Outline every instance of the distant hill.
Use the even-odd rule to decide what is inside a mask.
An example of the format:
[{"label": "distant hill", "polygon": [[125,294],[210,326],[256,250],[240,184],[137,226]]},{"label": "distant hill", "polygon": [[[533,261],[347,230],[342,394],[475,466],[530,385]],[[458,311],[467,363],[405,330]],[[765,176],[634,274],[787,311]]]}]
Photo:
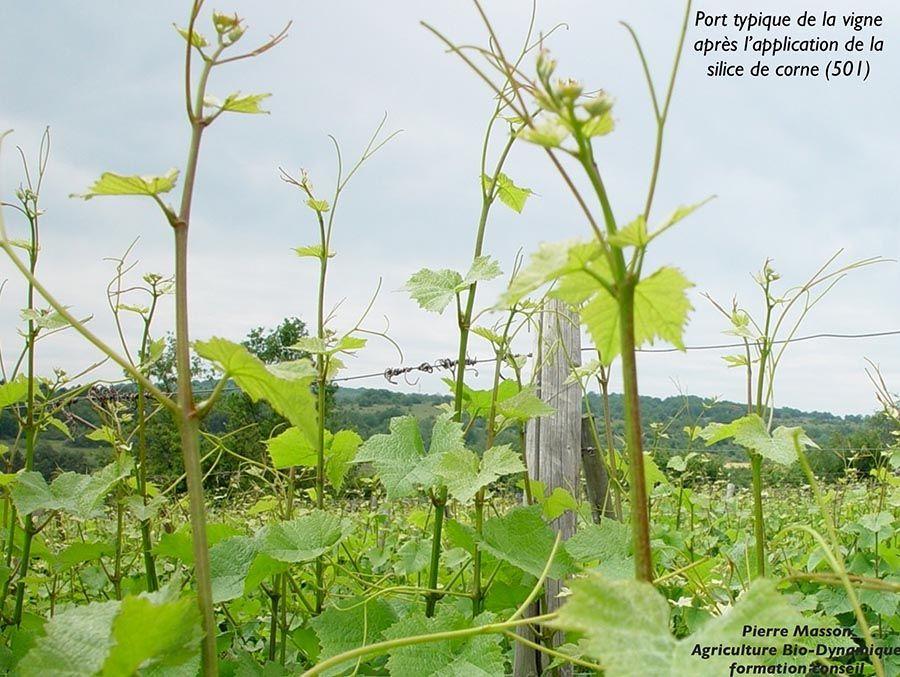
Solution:
[{"label": "distant hill", "polygon": [[[332,419],[336,427],[354,428],[365,438],[373,434],[387,432],[390,418],[409,413],[416,415],[422,422],[428,424],[437,416],[437,405],[450,402],[449,395],[401,393],[385,389],[343,388],[336,389]],[[735,402],[706,400],[695,396],[661,398],[641,396],[642,421],[647,447],[662,450],[683,450],[689,442],[683,428],[715,422],[727,422],[746,414],[746,406]],[[876,434],[875,417],[855,415],[841,416],[825,412],[807,412],[788,407],[780,407],[775,410],[774,425],[799,426],[822,448],[844,450],[861,444],[878,445],[885,443]],[[624,435],[622,394],[612,393],[610,397],[610,410],[614,434],[620,437]],[[588,399],[592,411],[602,423],[602,407],[599,394],[590,392]],[[733,445],[722,443],[713,448],[729,456],[742,457],[745,453]],[[475,429],[473,443],[477,441],[484,432]]]}]

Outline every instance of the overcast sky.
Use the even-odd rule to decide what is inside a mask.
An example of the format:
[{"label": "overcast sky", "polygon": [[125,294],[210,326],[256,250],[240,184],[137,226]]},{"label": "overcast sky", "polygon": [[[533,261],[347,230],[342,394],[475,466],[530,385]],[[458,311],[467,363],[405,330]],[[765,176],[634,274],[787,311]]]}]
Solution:
[{"label": "overcast sky", "polygon": [[[418,24],[424,18],[458,41],[484,43],[485,37],[471,3],[458,0],[440,2],[336,0],[327,2],[231,2],[251,25],[243,44],[252,45],[294,20],[289,39],[268,55],[216,71],[209,93],[271,92],[270,116],[222,116],[204,138],[190,254],[192,335],[240,338],[250,329],[294,314],[310,322],[314,315],[315,261],[294,257],[290,248],[316,240],[314,216],[277,176],[277,167],[306,168],[323,193],[332,183],[335,165],[328,133],[339,139],[347,159],[355,156],[385,111],[389,128],[405,130],[353,179],[337,217],[328,299],[342,304],[334,327],[351,326],[382,276],[373,319],[385,316],[408,364],[455,355],[455,319],[423,312],[398,289],[419,267],[466,268],[471,253],[480,203],[478,177],[480,138],[492,105],[489,91]],[[695,309],[684,340],[689,345],[721,342],[723,321],[700,292],[727,302],[734,293],[750,307],[759,308],[751,277],[770,256],[787,285],[801,281],[841,247],[844,260],[900,254],[897,186],[900,179],[900,144],[897,133],[900,6],[887,0],[871,0],[865,9],[884,14],[885,52],[873,56],[869,81],[714,80],[703,74],[708,61],[688,49],[674,99],[655,210],[657,220],[678,205],[716,194],[718,198],[653,245],[650,264],[676,263],[697,286],[691,291]],[[188,2],[135,3],[58,0],[52,3],[5,2],[0,21],[0,128],[16,129],[2,160],[1,193],[8,200],[22,176],[12,146],[35,155],[43,126],[52,127],[53,150],[45,187],[41,279],[81,315],[93,314],[94,331],[114,339],[103,293],[113,267],[103,258],[118,255],[138,236],[139,271],[170,272],[171,231],[150,202],[132,198],[69,200],[103,171],[152,174],[183,166],[188,132],[182,98],[182,42],[171,26],[186,21]],[[653,122],[639,63],[619,19],[637,28],[660,86],[670,65],[682,9],[679,1],[540,1],[537,26],[569,25],[548,40],[564,74],[583,80],[588,89],[604,88],[616,98],[616,132],[597,143],[597,154],[619,219],[630,219],[642,207],[652,150]],[[879,364],[895,389],[900,383],[900,336],[864,341],[819,340],[790,348],[777,387],[778,404],[845,413],[871,412],[876,404],[864,371],[866,356]],[[508,270],[518,249],[533,250],[539,242],[587,235],[586,225],[542,151],[520,143],[507,162],[507,174],[536,193],[520,216],[499,205],[489,225],[486,247]],[[853,273],[813,312],[801,333],[900,330],[900,265],[888,264]],[[641,392],[657,396],[686,393],[741,399],[742,375],[726,368],[719,351],[641,356]],[[50,338],[41,347],[38,367],[77,370],[98,358],[93,349],[73,334]],[[12,278],[0,298],[0,337],[7,360],[17,347],[16,318],[25,294],[8,262],[0,262],[0,276]],[[507,44],[518,43],[527,24],[527,2],[494,0],[486,4]],[[389,345],[374,343],[349,365],[351,373],[378,371],[398,361]],[[803,7],[837,12],[861,9],[855,0],[808,1]],[[404,390],[440,391],[443,387],[434,375]],[[709,12],[734,9],[734,2],[698,3]],[[158,331],[172,327],[171,304],[162,309]],[[489,306],[500,290],[488,284],[479,297]],[[23,224],[6,209],[7,226],[21,236]],[[475,342],[470,355],[487,357],[487,345]],[[783,2],[755,2],[760,10],[784,7]],[[358,385],[386,386],[379,378]]]}]

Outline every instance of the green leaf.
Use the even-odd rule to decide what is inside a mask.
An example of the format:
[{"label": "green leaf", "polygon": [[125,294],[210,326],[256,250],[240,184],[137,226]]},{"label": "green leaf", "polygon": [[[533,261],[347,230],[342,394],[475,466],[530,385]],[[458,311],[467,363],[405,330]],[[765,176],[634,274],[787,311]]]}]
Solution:
[{"label": "green leaf", "polygon": [[[541,519],[541,507],[537,506],[515,507],[504,515],[487,520],[483,527],[482,538],[478,547],[532,575],[540,576],[550,556],[555,540],[555,535],[548,525]],[[575,571],[575,567],[568,553],[560,546],[549,571],[550,578],[562,579]]]},{"label": "green leaf", "polygon": [[310,198],[306,200],[306,205],[318,213],[322,213],[330,211],[330,206],[327,200],[321,199]]},{"label": "green leaf", "polygon": [[627,525],[610,519],[603,519],[600,524],[589,524],[578,531],[565,542],[565,548],[574,560],[578,562],[587,562],[595,560],[605,561],[613,559],[626,558],[630,557],[630,531]]},{"label": "green leaf", "polygon": [[477,256],[473,261],[468,272],[455,289],[456,292],[462,291],[477,282],[484,281],[488,281],[502,275],[502,271],[497,261],[490,256]]},{"label": "green leaf", "polygon": [[[693,285],[675,268],[663,267],[650,276],[639,281],[634,292],[634,323],[636,347],[661,339],[683,350],[682,334],[692,307],[686,295],[686,290]],[[620,352],[619,306],[617,300],[604,291],[600,291],[584,308],[582,318],[599,352],[604,364],[609,365]]]},{"label": "green leaf", "polygon": [[28,380],[23,374],[12,380],[0,385],[0,410],[23,401],[26,399],[28,391]]},{"label": "green leaf", "polygon": [[189,37],[188,29],[175,25],[177,32],[187,41],[189,40],[191,45],[198,48],[206,47],[209,44],[206,38],[202,34],[192,30]]},{"label": "green leaf", "polygon": [[422,269],[410,277],[403,289],[409,292],[410,296],[418,303],[421,308],[433,312],[441,313],[454,299],[463,280],[462,276],[457,271],[446,269],[438,270]]},{"label": "green leaf", "polygon": [[[192,533],[190,524],[184,524],[172,533],[164,533],[154,547],[153,552],[158,556],[167,557],[178,560],[188,566],[192,566],[194,562]],[[210,522],[206,524],[207,540],[210,548],[227,539],[239,535],[238,531],[233,527],[227,524]]]},{"label": "green leaf", "polygon": [[578,502],[572,494],[567,490],[561,487],[557,487],[552,490],[550,495],[543,498],[541,502],[542,514],[545,520],[552,521],[558,518],[568,510],[577,513],[579,506]]},{"label": "green leaf", "polygon": [[315,370],[309,360],[299,360],[278,365],[266,365],[243,346],[220,338],[213,338],[208,341],[195,343],[194,348],[198,355],[213,362],[224,371],[224,377],[232,379],[238,387],[254,401],[265,400],[278,413],[287,418],[290,423],[301,430],[311,444],[315,444],[318,432],[315,399],[310,389],[310,384],[315,375]]},{"label": "green leaf", "polygon": [[390,433],[374,435],[364,442],[356,455],[355,462],[372,462],[385,489],[389,500],[412,495],[417,491],[416,475],[419,464],[426,455],[417,420],[414,416],[393,417],[389,424]]},{"label": "green leaf", "polygon": [[127,458],[120,463],[115,462],[90,475],[67,472],[60,474],[48,485],[40,473],[32,471],[21,471],[11,492],[13,501],[20,514],[30,514],[38,509],[63,511],[81,519],[88,519],[102,514],[102,508],[104,499],[118,481],[128,476],[133,466],[131,460]]},{"label": "green leaf", "polygon": [[[297,247],[292,250],[300,257],[310,257],[320,259],[323,257],[323,247],[319,244],[310,245]],[[328,255],[329,258],[334,256],[334,252],[329,252]]]},{"label": "green leaf", "polygon": [[523,422],[534,418],[552,415],[556,410],[551,406],[540,399],[531,388],[525,388],[516,394],[497,403],[497,413],[506,419]]},{"label": "green leaf", "polygon": [[146,669],[152,667],[165,670],[165,674],[172,674],[176,668],[192,663],[197,655],[202,634],[199,609],[193,596],[177,597],[174,588],[135,597],[127,597],[122,601],[120,610],[112,625],[112,637],[116,641],[104,664],[102,674],[106,677],[134,674],[138,668]]},{"label": "green leaf", "polygon": [[391,418],[389,434],[374,435],[364,442],[357,452],[354,463],[372,462],[390,500],[412,495],[420,488],[428,488],[439,484],[441,480],[438,469],[442,455],[465,447],[464,436],[461,424],[451,420],[450,414],[443,414],[436,419],[432,432],[429,453],[425,452],[417,420],[413,415]]},{"label": "green leaf", "polygon": [[557,281],[551,295],[573,304],[578,304],[589,298],[602,288],[597,279],[610,280],[608,265],[601,246],[597,241],[586,242],[571,240],[557,243],[542,243],[532,255],[527,266],[518,273],[501,299],[501,304],[511,306],[546,284]]},{"label": "green leaf", "polygon": [[686,217],[713,199],[712,196],[700,202],[690,205],[683,205],[678,207],[654,233],[650,237],[651,240],[655,238]]},{"label": "green leaf", "polygon": [[436,470],[448,488],[450,495],[464,503],[472,500],[480,489],[488,486],[500,477],[525,471],[525,467],[518,454],[508,445],[501,445],[487,450],[481,460],[470,450],[460,447],[443,454]]},{"label": "green leaf", "polygon": [[294,466],[315,467],[317,463],[317,454],[315,445],[310,444],[307,435],[297,427],[291,426],[277,436],[264,441],[274,468],[281,469]]},{"label": "green leaf", "polygon": [[528,142],[548,148],[554,148],[559,147],[568,136],[570,132],[562,122],[557,118],[548,118],[538,122],[534,127],[527,127],[522,129],[519,133],[519,137]]},{"label": "green leaf", "polygon": [[268,114],[269,111],[263,110],[260,105],[262,101],[271,96],[270,93],[243,95],[238,91],[227,96],[224,102],[220,102],[212,97],[207,97],[204,101],[204,106],[219,109],[224,112],[230,112],[246,114]]},{"label": "green leaf", "polygon": [[58,553],[53,560],[53,564],[54,568],[61,572],[67,571],[69,569],[85,562],[97,560],[104,556],[109,556],[115,553],[115,549],[112,543],[101,541],[96,541],[92,542],[78,542],[70,544]]},{"label": "green leaf", "polygon": [[[497,633],[455,640],[447,640],[397,648],[390,652],[387,665],[390,675],[424,677],[434,676],[445,677],[482,677],[506,674],[504,655],[501,646],[501,638]],[[384,636],[386,640],[470,628],[493,619],[486,614],[473,620],[458,610],[448,607],[442,607],[434,618],[426,618],[421,612],[416,612],[398,621],[385,631]]]},{"label": "green leaf", "polygon": [[359,448],[362,443],[362,439],[355,431],[342,430],[333,435],[326,456],[326,475],[336,491],[340,491],[349,468],[354,461]]},{"label": "green leaf", "polygon": [[765,422],[756,414],[751,414],[735,420],[727,424],[711,423],[698,433],[706,442],[707,446],[726,439],[733,439],[735,443],[759,454],[765,458],[783,465],[789,465],[798,459],[794,445],[794,435],[799,433],[799,442],[806,447],[816,447],[815,443],[806,436],[800,428],[779,426],[769,435]]},{"label": "green leaf", "polygon": [[[353,598],[342,601],[342,609],[329,605],[321,614],[310,621],[321,646],[320,661],[352,649],[381,641],[384,637],[384,631],[397,621],[397,616],[390,604],[381,598],[369,599]],[[351,660],[325,673],[327,675],[341,674],[355,665],[356,661]]]},{"label": "green leaf", "polygon": [[111,636],[112,623],[120,608],[120,601],[92,602],[84,606],[73,606],[58,612],[44,624],[45,634],[37,639],[34,645],[17,666],[17,674],[23,677],[44,677],[51,675],[62,677],[91,677],[101,672],[105,660],[115,641]]},{"label": "green leaf", "polygon": [[[631,677],[636,665],[646,675],[689,675],[701,677],[716,677],[729,674],[729,667],[736,659],[731,655],[712,655],[705,659],[691,653],[695,646],[712,647],[720,645],[781,648],[784,644],[796,641],[789,637],[771,636],[767,637],[745,636],[742,631],[745,625],[788,628],[791,636],[793,626],[806,624],[807,620],[778,593],[773,582],[763,579],[753,582],[749,590],[735,605],[720,616],[709,620],[697,632],[682,640],[677,639],[669,632],[669,603],[651,584],[630,580],[611,581],[597,574],[571,582],[572,594],[560,609],[558,620],[550,624],[566,631],[584,634],[583,644],[589,654],[603,665],[606,677]],[[736,660],[741,665],[758,665],[772,657],[742,656]],[[815,660],[814,652],[810,656],[801,660],[808,662]]]},{"label": "green leaf", "polygon": [[158,196],[170,191],[175,187],[177,179],[179,173],[177,169],[172,169],[164,175],[156,176],[122,175],[110,172],[104,172],[89,189],[87,193],[79,195],[74,193],[71,197],[80,197],[87,200],[97,196],[128,195]]},{"label": "green leaf", "polygon": [[245,591],[244,585],[251,567],[259,552],[255,539],[244,536],[237,536],[219,542],[210,548],[210,570],[212,581],[212,592],[214,604],[231,600],[242,596]]},{"label": "green leaf", "polygon": [[60,329],[69,325],[69,321],[60,313],[53,308],[39,309],[24,309],[19,313],[22,320],[26,322],[33,322],[39,329],[53,330]]},{"label": "green leaf", "polygon": [[607,135],[613,131],[615,127],[614,119],[609,111],[602,115],[590,118],[582,127],[582,132],[587,138]]},{"label": "green leaf", "polygon": [[350,524],[337,516],[321,510],[317,510],[292,520],[264,526],[256,536],[256,540],[259,550],[277,561],[294,563],[310,561],[327,552],[340,542],[349,530]]},{"label": "green leaf", "polygon": [[432,540],[428,538],[419,539],[415,538],[408,541],[401,546],[397,552],[393,570],[399,575],[413,575],[426,569],[429,565],[432,546]]},{"label": "green leaf", "polygon": [[642,214],[633,221],[617,231],[617,233],[608,236],[607,241],[612,245],[619,247],[633,246],[634,247],[642,247],[649,243],[650,239],[648,234],[646,220]]},{"label": "green leaf", "polygon": [[[507,175],[501,172],[497,176],[494,188],[497,196],[501,202],[516,212],[521,213],[529,196],[533,194],[532,189],[517,186]],[[482,174],[482,183],[485,193],[491,189],[492,179],[487,174]]]}]

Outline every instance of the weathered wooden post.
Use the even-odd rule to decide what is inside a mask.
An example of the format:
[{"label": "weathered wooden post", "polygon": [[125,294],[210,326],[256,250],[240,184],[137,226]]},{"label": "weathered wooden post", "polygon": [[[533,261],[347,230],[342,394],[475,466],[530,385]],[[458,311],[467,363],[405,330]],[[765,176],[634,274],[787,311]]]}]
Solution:
[{"label": "weathered wooden post", "polygon": [[595,523],[599,523],[602,518],[616,519],[616,510],[610,490],[608,473],[602,455],[603,451],[596,447],[594,434],[591,428],[591,418],[586,414],[582,419],[582,426],[581,459],[584,472],[587,497]]},{"label": "weathered wooden post", "polygon": [[[547,300],[541,313],[535,351],[535,382],[538,395],[555,409],[554,415],[531,420],[527,426],[525,453],[530,476],[534,480],[544,483],[547,495],[559,486],[577,497],[580,477],[582,397],[581,387],[578,382],[567,382],[572,368],[580,365],[581,342],[579,316],[558,300]],[[516,677],[532,677],[541,674],[550,662],[546,656],[517,642],[515,649],[514,672]],[[545,593],[529,612],[534,614],[551,612],[560,606],[559,594],[563,581],[548,580],[545,585]],[[575,532],[576,516],[568,510],[551,524],[566,539]],[[519,634],[532,641],[540,641],[528,627],[521,627]],[[571,666],[565,666],[558,669],[559,675],[572,675]],[[555,636],[552,641],[554,646],[561,644],[561,637]]]}]

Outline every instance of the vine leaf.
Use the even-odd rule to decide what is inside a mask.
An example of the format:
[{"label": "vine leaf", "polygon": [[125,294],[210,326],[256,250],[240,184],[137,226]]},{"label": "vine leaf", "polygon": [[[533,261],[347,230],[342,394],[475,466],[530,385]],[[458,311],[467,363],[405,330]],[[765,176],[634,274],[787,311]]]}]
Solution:
[{"label": "vine leaf", "polygon": [[417,419],[410,415],[392,418],[389,425],[390,433],[374,435],[361,445],[354,459],[355,463],[369,462],[373,464],[386,491],[387,498],[391,500],[412,495],[421,487],[431,487],[441,483],[438,467],[442,456],[446,453],[464,448],[464,434],[460,424],[451,420],[447,413],[435,420],[429,451],[426,455]]},{"label": "vine leaf", "polygon": [[759,454],[767,459],[783,465],[789,465],[798,459],[794,445],[794,434],[799,433],[799,442],[807,447],[819,448],[800,428],[780,426],[770,434],[763,419],[756,414],[751,414],[735,420],[727,424],[711,423],[701,430],[699,434],[706,442],[707,446],[726,439],[733,439],[735,443]]},{"label": "vine leaf", "polygon": [[[318,616],[311,619],[310,623],[321,645],[320,661],[352,649],[381,641],[384,637],[384,632],[397,621],[397,614],[388,602],[380,598],[365,600],[361,598],[344,600],[343,610],[330,605]],[[356,663],[353,659],[346,663],[336,666],[324,674],[329,675],[342,674]]]},{"label": "vine leaf", "polygon": [[[535,576],[540,576],[549,560],[555,541],[554,533],[541,517],[541,506],[515,507],[504,515],[487,520],[483,527],[483,533],[478,547],[524,571]],[[577,570],[571,558],[565,550],[559,549],[549,570],[550,578],[562,579]]]},{"label": "vine leaf", "polygon": [[[514,211],[518,213],[522,212],[527,200],[534,193],[531,189],[518,186],[504,173],[500,172],[497,176],[496,181],[494,186],[496,194],[500,201]],[[482,185],[485,192],[491,189],[492,181],[491,177],[486,174],[482,174]]]},{"label": "vine leaf", "polygon": [[177,31],[186,41],[190,41],[190,43],[193,47],[200,48],[208,46],[208,40],[200,33],[194,30],[191,31],[189,36],[188,29],[174,25]]},{"label": "vine leaf", "polygon": [[12,498],[17,510],[22,514],[30,514],[37,510],[56,510],[68,513],[80,519],[88,519],[102,514],[103,500],[117,482],[129,475],[133,467],[133,461],[125,455],[121,460],[108,465],[91,475],[68,472],[61,473],[48,485],[41,473],[34,471],[23,471],[19,473],[11,492]]},{"label": "vine leaf", "polygon": [[274,365],[266,365],[243,346],[215,336],[206,342],[195,342],[194,348],[198,355],[216,364],[224,373],[224,378],[230,378],[252,401],[265,400],[278,413],[288,419],[291,424],[301,430],[312,445],[316,440],[318,415],[316,410],[315,399],[310,389],[310,385],[315,375],[315,371],[311,363],[306,359]]},{"label": "vine leaf", "polygon": [[[639,281],[634,291],[634,326],[636,347],[661,339],[683,350],[682,334],[692,307],[686,295],[686,290],[693,286],[678,269],[664,266],[651,275]],[[600,354],[602,361],[608,366],[621,351],[618,301],[602,289],[583,309],[582,318]]]},{"label": "vine leaf", "polygon": [[[302,431],[295,427],[290,427],[278,435],[266,441],[266,446],[274,467],[280,469],[296,466],[305,467],[317,467],[317,449],[315,444],[310,444]],[[344,479],[362,441],[361,437],[354,431],[342,430],[334,434],[326,430],[324,437],[325,470],[329,480],[336,491],[340,491]]]},{"label": "vine leaf", "polygon": [[518,453],[508,445],[489,448],[481,459],[473,452],[463,447],[456,448],[442,455],[437,467],[437,472],[446,485],[450,494],[459,501],[465,503],[471,501],[479,490],[489,485],[503,476],[526,471]]},{"label": "vine leaf", "polygon": [[341,541],[347,534],[351,526],[347,520],[321,510],[317,510],[289,521],[264,526],[255,536],[259,551],[278,561],[294,563],[310,561],[327,552]]},{"label": "vine leaf", "polygon": [[173,168],[165,174],[157,176],[123,175],[105,171],[84,194],[72,194],[71,197],[78,197],[87,200],[97,196],[132,195],[141,195],[155,197],[170,191],[175,187],[179,171]]},{"label": "vine leaf", "polygon": [[528,265],[519,272],[512,281],[507,291],[501,298],[501,304],[509,306],[517,303],[530,294],[550,282],[556,282],[552,295],[569,303],[576,304],[582,303],[602,288],[599,284],[597,278],[609,280],[610,276],[602,248],[597,241],[586,242],[575,239],[556,243],[542,243],[536,252],[531,255]]},{"label": "vine leaf", "polygon": [[564,546],[566,550],[575,561],[584,563],[596,560],[603,562],[614,560],[630,560],[630,546],[631,542],[630,531],[625,524],[609,519],[603,519],[600,524],[588,524],[577,532],[565,542]]},{"label": "vine leaf", "polygon": [[422,309],[433,312],[440,313],[452,302],[455,297],[457,288],[462,284],[463,278],[457,271],[446,269],[436,270],[422,269],[410,277],[403,289],[409,292],[411,297],[417,302]]},{"label": "vine leaf", "polygon": [[178,585],[173,585],[154,593],[126,597],[120,601],[95,602],[58,611],[44,626],[44,635],[39,638],[17,666],[17,673],[23,677],[64,674],[72,677],[105,676],[132,674],[139,668],[147,672],[158,669],[170,674],[196,664],[202,634],[198,607],[193,596],[178,597]]},{"label": "vine leaf", "polygon": [[0,385],[0,410],[17,403],[24,401],[27,396],[28,388],[28,380],[23,374],[14,379]]},{"label": "vine leaf", "polygon": [[[700,677],[715,677],[727,673],[735,658],[731,655],[712,655],[705,658],[693,654],[694,646],[707,647],[722,645],[781,648],[784,644],[794,641],[791,637],[766,637],[744,636],[741,629],[746,625],[789,628],[789,635],[793,634],[792,627],[810,622],[778,593],[773,581],[757,579],[735,605],[720,616],[707,621],[698,632],[680,641],[669,632],[669,603],[651,584],[632,580],[609,580],[598,574],[571,582],[572,594],[560,609],[558,619],[550,624],[561,629],[584,634],[583,644],[589,655],[601,663],[608,677],[626,677],[634,674],[634,666],[639,665],[645,674],[662,675],[696,675]],[[758,665],[766,656],[742,656],[740,662],[745,665]],[[814,651],[808,657],[797,659],[809,662],[815,660]]]},{"label": "vine leaf", "polygon": [[252,566],[259,553],[256,542],[253,538],[245,536],[236,536],[217,543],[210,548],[210,571],[212,582],[212,594],[214,603],[220,603],[241,597],[245,592],[245,582]]},{"label": "vine leaf", "polygon": [[[387,667],[391,675],[404,675],[452,677],[467,675],[501,675],[506,673],[504,655],[501,645],[501,637],[495,633],[458,640],[447,640],[398,648],[390,651]],[[482,614],[473,620],[452,607],[442,607],[434,618],[426,618],[424,614],[417,612],[400,619],[383,633],[386,640],[469,628],[489,622],[494,618],[489,614]]]},{"label": "vine leaf", "polygon": [[643,215],[639,215],[636,219],[617,231],[615,234],[610,234],[607,239],[610,244],[619,247],[633,246],[638,248],[647,245],[651,239],[648,233],[646,220]]},{"label": "vine leaf", "polygon": [[115,642],[104,664],[102,675],[108,677],[135,673],[139,667],[170,671],[195,662],[202,634],[198,607],[195,598],[187,596],[178,598],[167,588],[158,592],[136,597],[127,597],[122,601],[120,610],[112,625],[112,636]]},{"label": "vine leaf", "polygon": [[479,256],[474,259],[470,268],[465,276],[454,270],[447,269],[433,270],[424,268],[412,275],[403,288],[419,305],[423,309],[441,314],[458,294],[477,282],[488,281],[502,275],[502,271],[496,260],[489,256]]},{"label": "vine leaf", "polygon": [[260,103],[272,95],[268,93],[243,95],[238,91],[227,96],[224,101],[220,101],[211,96],[204,99],[204,106],[217,109],[224,112],[230,112],[248,114],[268,114],[270,111],[262,110]]}]

